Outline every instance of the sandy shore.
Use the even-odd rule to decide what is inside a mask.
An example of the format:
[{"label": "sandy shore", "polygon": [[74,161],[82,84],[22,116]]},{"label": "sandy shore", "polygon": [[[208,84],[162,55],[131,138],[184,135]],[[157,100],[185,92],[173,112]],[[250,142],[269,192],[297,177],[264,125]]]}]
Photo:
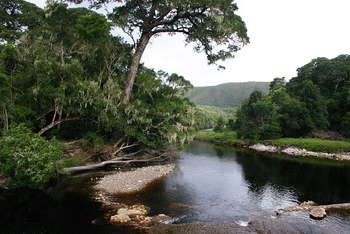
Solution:
[{"label": "sandy shore", "polygon": [[136,169],[131,171],[121,172],[103,177],[95,186],[95,189],[104,191],[104,192],[112,194],[132,193],[135,192],[140,191],[153,181],[163,177],[167,175],[173,171],[176,165],[172,164],[169,164],[167,165],[162,165],[145,167]]}]

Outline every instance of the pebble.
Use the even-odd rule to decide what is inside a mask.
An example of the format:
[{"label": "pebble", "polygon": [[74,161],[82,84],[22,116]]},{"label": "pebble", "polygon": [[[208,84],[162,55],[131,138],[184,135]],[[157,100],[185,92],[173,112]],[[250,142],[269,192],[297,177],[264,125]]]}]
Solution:
[{"label": "pebble", "polygon": [[150,183],[169,174],[174,170],[175,166],[174,164],[169,164],[165,165],[162,165],[145,167],[136,169],[131,171],[122,172],[118,172],[114,174],[105,176],[99,180],[95,186],[95,189],[100,190],[112,194],[117,194],[137,192],[143,189]]}]

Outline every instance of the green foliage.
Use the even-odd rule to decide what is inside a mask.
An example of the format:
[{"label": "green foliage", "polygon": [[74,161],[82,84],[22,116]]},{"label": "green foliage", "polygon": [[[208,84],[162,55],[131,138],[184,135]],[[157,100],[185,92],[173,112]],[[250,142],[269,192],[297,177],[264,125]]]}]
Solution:
[{"label": "green foliage", "polygon": [[44,12],[46,17],[41,20],[37,29],[25,31],[16,45],[0,45],[1,52],[0,57],[0,123],[2,128],[6,129],[10,124],[23,123],[34,131],[47,136],[56,136],[62,139],[76,139],[86,136],[85,142],[89,142],[95,146],[100,145],[89,132],[97,132],[106,139],[115,138],[123,138],[138,143],[142,147],[162,148],[167,146],[171,143],[182,144],[190,139],[194,123],[194,117],[195,107],[182,96],[193,86],[186,79],[176,74],[169,75],[164,72],[158,72],[142,67],[137,75],[138,79],[135,89],[137,91],[128,104],[124,105],[120,103],[124,83],[132,58],[132,48],[123,42],[119,37],[115,37],[110,33],[111,25],[104,16],[85,8],[68,8],[68,5],[50,1]]},{"label": "green foliage", "polygon": [[232,143],[241,143],[245,142],[238,138],[236,132],[232,131],[215,132],[209,131],[201,131],[196,133],[196,138],[199,139],[205,140],[216,143],[223,143],[227,144]]},{"label": "green foliage", "polygon": [[[166,1],[159,1],[147,0],[141,1],[125,0],[116,6],[113,11],[109,16],[112,21],[130,35],[139,31],[141,36],[140,40],[151,37],[154,35],[162,33],[181,33],[185,35],[187,43],[194,43],[194,47],[196,51],[205,53],[210,64],[214,63],[218,61],[233,57],[233,53],[238,50],[249,41],[245,24],[239,15],[236,13],[238,9],[237,4],[230,0],[213,1],[205,0],[200,0],[184,1],[180,0]],[[98,4],[102,1],[91,1]],[[221,49],[216,50],[218,44]]]},{"label": "green foliage", "polygon": [[276,121],[272,121],[268,123],[263,125],[261,129],[261,138],[264,139],[273,139],[278,138],[282,136],[282,129],[278,122]]},{"label": "green foliage", "polygon": [[241,105],[244,99],[248,98],[251,93],[256,90],[260,90],[263,94],[267,94],[269,89],[269,82],[246,82],[242,83],[236,82],[238,83],[230,83],[222,84],[215,86],[200,87],[196,87],[189,92],[185,95],[189,100],[197,105],[203,105],[221,107],[237,107]]},{"label": "green foliage", "polygon": [[95,150],[93,151],[98,151],[102,149],[104,144],[104,138],[98,135],[94,132],[87,132],[83,137],[81,141],[81,143],[83,146],[87,146],[92,148]]},{"label": "green foliage", "polygon": [[272,91],[281,87],[285,86],[287,82],[286,83],[285,77],[281,77],[283,78],[274,78],[272,82],[270,82],[269,89],[269,91]]},{"label": "green foliage", "polygon": [[8,131],[4,131],[3,135],[0,139],[0,169],[3,174],[11,179],[11,187],[19,187],[42,188],[51,178],[55,177],[57,173],[56,170],[57,161],[61,159],[62,154],[63,154],[57,142],[52,141],[48,141],[43,138],[38,136],[22,125],[10,128]]},{"label": "green foliage", "polygon": [[90,42],[101,42],[101,40],[105,40],[107,39],[110,32],[112,24],[106,21],[105,17],[102,15],[96,13],[92,13],[92,14],[84,16],[81,16],[78,20],[76,27],[76,29],[78,33],[81,38]]},{"label": "green foliage", "polygon": [[[292,146],[316,152],[326,152],[330,153],[349,152],[350,150],[350,142],[342,141],[337,141],[327,140],[312,138],[280,138],[276,139],[263,141],[261,141],[269,144],[273,144],[282,147],[288,147]],[[250,142],[239,139],[236,132],[232,131],[216,132],[210,132],[203,131],[195,133],[197,139],[209,141],[214,143],[225,144],[231,145],[237,143],[244,143],[248,144]]]},{"label": "green foliage", "polygon": [[130,102],[123,107],[119,120],[118,128],[125,136],[129,136],[135,139],[143,145],[154,148],[162,148],[170,144],[183,144],[187,142],[191,139],[191,134],[194,123],[194,112],[193,105],[180,95],[191,87],[190,83],[182,77],[175,74],[170,75],[161,71],[157,73],[152,70],[143,68],[135,85],[135,94]]},{"label": "green foliage", "polygon": [[267,142],[276,144],[282,146],[286,147],[289,146],[293,146],[311,151],[318,152],[326,152],[330,153],[345,152],[349,152],[350,150],[350,142],[342,141],[337,141],[327,140],[312,138],[282,138],[280,139],[276,139],[268,141]]},{"label": "green foliage", "polygon": [[217,132],[222,132],[225,128],[225,122],[223,118],[224,117],[219,117],[214,128],[214,131]]},{"label": "green foliage", "polygon": [[239,137],[244,138],[256,140],[261,139],[268,139],[282,136],[281,135],[281,128],[280,124],[278,120],[279,116],[276,105],[269,98],[263,97],[262,93],[258,91],[254,91],[241,107],[237,115],[237,119],[236,123],[237,133]]},{"label": "green foliage", "polygon": [[[293,94],[298,98],[302,97],[300,90],[306,82],[312,82],[319,90],[320,95],[324,99],[323,104],[317,104],[321,102],[315,100],[311,102],[316,104],[309,108],[316,112],[325,113],[324,108],[330,114],[326,115],[327,122],[320,116],[320,126],[329,125],[328,128],[333,131],[343,132],[342,121],[350,107],[349,95],[350,69],[350,55],[341,55],[333,59],[323,58],[318,58],[314,59],[309,63],[298,69],[298,76],[292,79],[287,85],[288,91]],[[315,91],[313,95],[315,96]]]},{"label": "green foliage", "polygon": [[[248,100],[241,106],[236,124],[238,133],[242,138],[259,139],[275,138],[280,135],[286,137],[303,137],[317,130],[325,131],[329,130],[338,132],[349,138],[349,116],[348,111],[350,107],[350,56],[346,55],[342,55],[333,59],[319,58],[313,60],[309,63],[298,69],[298,76],[293,78],[286,84],[283,78],[276,78],[270,85],[270,93],[258,102]],[[266,123],[266,115],[270,115],[273,123]],[[263,134],[267,130],[274,132],[273,134]]]},{"label": "green foliage", "polygon": [[196,130],[200,130],[214,128],[219,118],[223,118],[224,122],[228,122],[228,119],[233,117],[234,115],[235,117],[236,108],[225,108],[213,106],[196,106],[195,108],[194,119],[195,121],[194,126]]},{"label": "green foliage", "polygon": [[350,138],[350,112],[346,112],[342,119],[341,123],[340,124],[341,128],[341,132],[346,138]]},{"label": "green foliage", "polygon": [[75,155],[74,157],[65,158],[59,162],[57,164],[59,168],[65,168],[78,166],[82,165],[87,162],[88,156],[85,154],[83,153],[79,155]]},{"label": "green foliage", "polygon": [[41,25],[41,21],[44,17],[44,11],[38,7],[34,4],[21,0],[2,0],[0,3],[0,42],[14,43],[17,39],[18,40],[25,30],[32,30],[36,28]]}]

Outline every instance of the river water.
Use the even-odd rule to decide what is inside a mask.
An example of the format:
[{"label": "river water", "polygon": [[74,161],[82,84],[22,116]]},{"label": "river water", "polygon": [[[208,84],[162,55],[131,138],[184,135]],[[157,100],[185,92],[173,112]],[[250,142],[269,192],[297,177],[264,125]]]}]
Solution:
[{"label": "river water", "polygon": [[[267,216],[273,220],[277,218],[270,215],[264,215],[264,211],[269,211],[299,204],[300,202],[312,200],[319,204],[345,203],[350,201],[350,166],[335,162],[306,159],[291,159],[284,156],[276,156],[251,152],[234,150],[200,142],[194,142],[182,153],[177,165],[177,169],[171,176],[167,177],[151,186],[144,192],[136,196],[132,202],[139,202],[151,207],[155,214],[164,213],[178,218],[177,223],[208,222],[232,222],[244,225],[255,218],[260,219]],[[350,233],[350,216],[346,214],[333,214],[321,221],[316,221],[309,219],[308,215],[303,213],[299,214],[295,213],[283,216],[280,221],[292,221],[293,228],[306,233],[319,230],[318,226],[327,233]]]},{"label": "river water", "polygon": [[[331,214],[322,221],[311,220],[306,213],[298,212],[276,216],[271,211],[300,203],[304,201],[312,200],[319,204],[345,203],[350,201],[350,165],[337,162],[307,159],[295,159],[284,156],[278,156],[242,151],[215,146],[207,143],[193,142],[181,154],[177,162],[177,168],[171,175],[153,183],[140,193],[126,196],[113,196],[108,199],[129,204],[143,204],[151,208],[151,215],[166,214],[174,218],[175,223],[211,222],[220,223],[234,223],[245,226],[250,222],[258,222],[265,232],[271,231],[270,226],[279,227],[279,231],[283,234],[283,229],[288,227],[290,231],[298,233],[350,233],[350,215],[346,213],[338,214]],[[87,199],[94,176],[79,177],[66,185],[64,189],[56,189],[63,194],[56,193],[56,200],[63,201],[47,212],[49,218],[52,212],[56,212],[57,218],[52,218],[41,223],[40,219],[36,220],[36,225],[40,226],[44,233],[50,233],[52,223],[59,224],[58,233],[68,233],[73,230],[90,233],[123,233],[122,230],[107,225],[101,226],[91,225],[91,220],[96,216],[100,216],[98,204]],[[27,227],[23,226],[22,231]]]}]

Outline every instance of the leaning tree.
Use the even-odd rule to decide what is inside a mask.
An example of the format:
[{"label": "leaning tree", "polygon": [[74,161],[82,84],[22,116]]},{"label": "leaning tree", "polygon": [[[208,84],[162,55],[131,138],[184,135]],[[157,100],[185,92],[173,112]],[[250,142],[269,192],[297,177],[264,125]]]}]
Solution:
[{"label": "leaning tree", "polygon": [[[129,101],[141,58],[151,38],[159,34],[168,33],[171,35],[178,33],[184,34],[186,38],[186,43],[194,43],[194,49],[198,52],[205,52],[209,64],[214,64],[218,61],[233,57],[233,54],[249,41],[245,24],[240,16],[236,14],[238,8],[234,0],[113,0],[85,0],[90,2],[91,6],[98,7],[107,2],[118,2],[113,10],[109,15],[109,19],[118,27],[132,37],[135,45],[132,61],[125,85],[124,94],[121,102],[126,103]],[[73,2],[78,3],[84,0],[67,0]]]}]

